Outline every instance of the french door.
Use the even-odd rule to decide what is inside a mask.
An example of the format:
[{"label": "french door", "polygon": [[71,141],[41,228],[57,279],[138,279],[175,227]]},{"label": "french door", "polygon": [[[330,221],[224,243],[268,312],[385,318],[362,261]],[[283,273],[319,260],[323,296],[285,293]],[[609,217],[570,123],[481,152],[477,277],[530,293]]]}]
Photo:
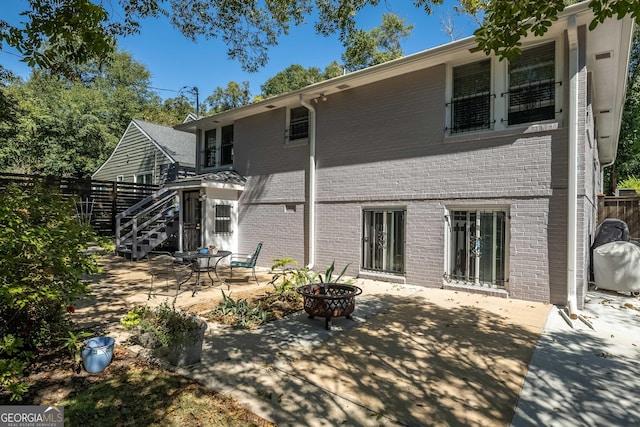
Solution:
[{"label": "french door", "polygon": [[472,284],[485,285],[504,286],[506,271],[506,211],[455,210],[450,212],[449,271],[449,277],[454,280]]},{"label": "french door", "polygon": [[405,231],[405,221],[406,211],[400,209],[396,210],[363,210],[363,250],[362,269],[394,273],[404,273]]}]

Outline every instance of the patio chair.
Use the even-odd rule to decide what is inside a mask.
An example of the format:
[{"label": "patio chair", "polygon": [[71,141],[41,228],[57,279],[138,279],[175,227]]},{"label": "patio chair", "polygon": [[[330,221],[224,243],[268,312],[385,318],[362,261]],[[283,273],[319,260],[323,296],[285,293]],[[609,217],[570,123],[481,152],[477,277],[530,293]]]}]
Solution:
[{"label": "patio chair", "polygon": [[257,260],[263,244],[261,241],[257,246],[255,250],[252,254],[232,254],[230,261],[230,283],[233,277],[233,269],[251,269],[253,276],[254,280],[259,284],[255,271],[255,268]]},{"label": "patio chair", "polygon": [[170,288],[175,288],[175,293],[174,300],[179,294],[181,285],[189,280],[193,272],[191,268],[188,264],[177,262],[173,255],[169,252],[151,251],[147,256],[151,278],[151,286],[149,292],[149,300],[153,295],[158,295],[155,291],[157,281],[163,282],[168,292]]}]

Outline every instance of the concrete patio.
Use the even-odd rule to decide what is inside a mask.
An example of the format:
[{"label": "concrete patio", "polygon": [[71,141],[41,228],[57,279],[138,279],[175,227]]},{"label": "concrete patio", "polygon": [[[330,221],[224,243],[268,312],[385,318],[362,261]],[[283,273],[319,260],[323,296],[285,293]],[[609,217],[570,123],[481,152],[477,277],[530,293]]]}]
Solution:
[{"label": "concrete patio", "polygon": [[[639,425],[640,419],[632,398],[640,386],[637,363],[640,340],[639,298],[594,292],[583,314],[592,321],[595,332],[579,321],[572,330],[551,305],[483,296],[462,291],[448,291],[385,283],[359,279],[356,284],[365,290],[357,300],[354,319],[334,319],[332,331],[325,331],[323,319],[309,319],[303,312],[249,331],[209,323],[201,363],[177,371],[238,400],[257,414],[282,426],[479,425],[603,425]],[[122,345],[127,335],[117,321],[135,303],[146,303],[149,284],[146,262],[135,263],[106,257],[105,271],[94,286],[96,298],[75,311],[86,326],[101,327]],[[190,291],[178,296],[177,305],[185,307],[221,296],[220,288],[203,288],[193,298]],[[253,289],[256,285],[240,278],[231,285],[232,296]],[[265,291],[269,276],[264,270],[259,277]],[[601,294],[611,303],[601,303]]]}]

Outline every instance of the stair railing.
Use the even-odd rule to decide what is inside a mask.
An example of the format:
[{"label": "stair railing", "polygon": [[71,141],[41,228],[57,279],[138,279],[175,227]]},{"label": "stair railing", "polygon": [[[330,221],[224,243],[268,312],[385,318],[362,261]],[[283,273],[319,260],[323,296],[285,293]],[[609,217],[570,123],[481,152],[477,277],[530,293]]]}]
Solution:
[{"label": "stair railing", "polygon": [[[176,191],[164,187],[120,213],[116,217],[115,238],[116,248],[116,252],[122,251],[128,241],[131,241],[131,255],[132,259],[137,259],[138,255],[138,247],[141,242],[149,239],[151,235],[166,225],[169,211],[177,212]],[[149,228],[152,223],[153,226]]]}]

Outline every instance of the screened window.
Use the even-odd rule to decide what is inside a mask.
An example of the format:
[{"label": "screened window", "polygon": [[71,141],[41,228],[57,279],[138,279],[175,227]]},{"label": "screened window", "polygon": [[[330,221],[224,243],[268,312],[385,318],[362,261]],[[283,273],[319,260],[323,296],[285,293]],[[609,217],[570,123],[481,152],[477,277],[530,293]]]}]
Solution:
[{"label": "screened window", "polygon": [[453,97],[450,103],[451,119],[450,132],[454,133],[484,129],[490,128],[491,84],[491,66],[490,59],[464,65],[453,68]]},{"label": "screened window", "polygon": [[506,269],[506,223],[507,215],[506,211],[454,210],[446,217],[449,234],[449,264],[448,279],[468,284],[497,287],[504,288]]},{"label": "screened window", "polygon": [[215,233],[231,233],[231,205],[215,205]]},{"label": "screened window", "polygon": [[363,215],[363,254],[362,265],[363,269],[385,272],[396,273],[404,273],[405,243],[405,224],[406,210],[364,210]]},{"label": "screened window", "polygon": [[308,138],[309,128],[309,111],[304,107],[298,107],[290,109],[290,120],[289,124],[288,135],[289,141],[299,140],[301,139]]},{"label": "screened window", "polygon": [[509,63],[509,82],[508,123],[510,125],[555,119],[555,43],[552,42],[544,45],[524,50],[520,56]]},{"label": "screened window", "polygon": [[216,167],[216,154],[217,144],[216,135],[217,129],[213,129],[211,130],[205,131],[204,144],[204,151],[203,155],[204,161],[204,167]]}]

